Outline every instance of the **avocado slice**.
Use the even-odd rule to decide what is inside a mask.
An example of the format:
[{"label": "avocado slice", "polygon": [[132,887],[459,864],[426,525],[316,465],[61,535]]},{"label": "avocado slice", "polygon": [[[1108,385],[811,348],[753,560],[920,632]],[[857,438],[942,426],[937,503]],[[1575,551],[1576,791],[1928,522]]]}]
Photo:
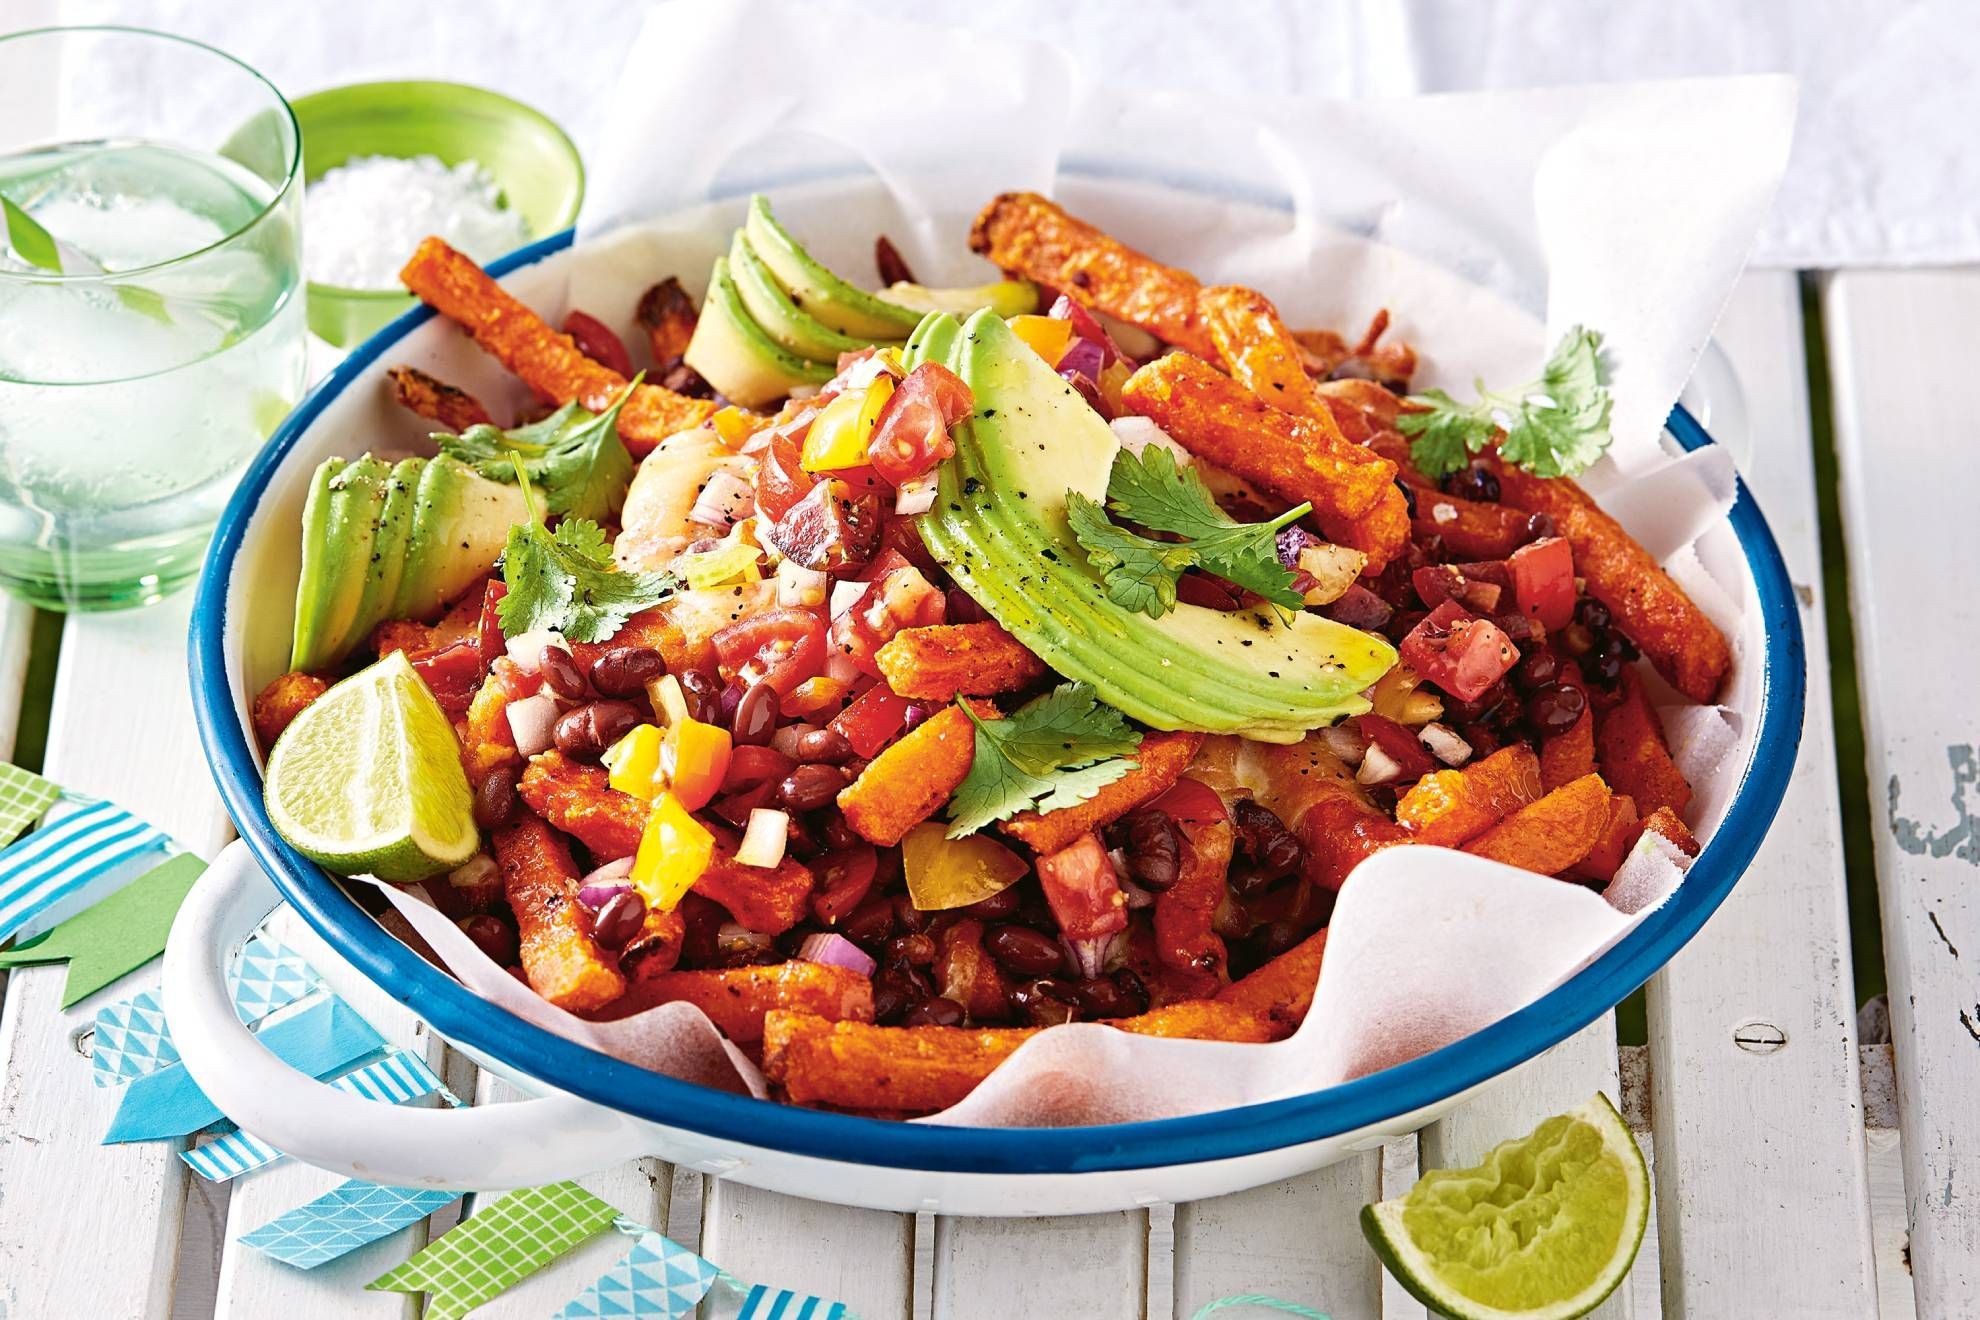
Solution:
[{"label": "avocado slice", "polygon": [[897,305],[847,283],[809,255],[773,217],[767,199],[759,193],[752,198],[745,228],[748,245],[794,303],[831,329],[870,342],[902,339],[917,326],[921,312]]},{"label": "avocado slice", "polygon": [[1028,281],[1007,279],[970,287],[946,288],[928,287],[905,281],[893,283],[881,292],[888,300],[922,313],[940,310],[962,318],[984,307],[1005,318],[1035,313],[1039,304],[1038,288]]},{"label": "avocado slice", "polygon": [[384,504],[389,465],[367,455],[351,461],[329,459],[319,468],[305,506],[303,551],[290,668],[315,671],[341,660],[362,636],[360,609],[365,594],[378,518]]},{"label": "avocado slice", "polygon": [[384,480],[384,499],[375,524],[365,583],[352,632],[351,643],[354,647],[379,623],[390,617],[403,575],[412,526],[415,493],[427,460],[409,457],[392,466]]},{"label": "avocado slice", "polygon": [[1270,608],[1226,613],[1183,604],[1158,620],[1114,606],[1066,525],[1065,494],[1071,488],[1103,501],[1116,443],[1109,428],[1074,389],[1025,348],[995,312],[985,310],[959,326],[948,314],[932,313],[909,340],[907,365],[939,360],[963,378],[975,396],[975,414],[954,429],[957,454],[942,466],[937,504],[920,522],[923,541],[961,587],[1056,671],[1094,685],[1103,700],[1152,727],[1237,734],[1260,741],[1293,742],[1312,729],[1370,709],[1359,693],[1394,665],[1397,653],[1386,640],[1304,612],[1288,623]]},{"label": "avocado slice", "polygon": [[866,348],[873,341],[837,333],[797,306],[751,250],[744,231],[739,229],[734,235],[728,258],[728,270],[747,315],[775,342],[788,351],[808,360],[835,365],[840,354]]},{"label": "avocado slice", "polygon": [[432,618],[477,580],[486,575],[505,546],[510,527],[529,520],[528,505],[519,486],[491,481],[451,456],[443,454],[426,461],[413,493],[404,564],[387,618]]},{"label": "avocado slice", "polygon": [[809,361],[780,346],[751,318],[736,287],[727,258],[716,259],[709,290],[683,361],[730,400],[745,407],[755,407],[782,398],[798,385],[823,385],[835,374],[836,365]]}]

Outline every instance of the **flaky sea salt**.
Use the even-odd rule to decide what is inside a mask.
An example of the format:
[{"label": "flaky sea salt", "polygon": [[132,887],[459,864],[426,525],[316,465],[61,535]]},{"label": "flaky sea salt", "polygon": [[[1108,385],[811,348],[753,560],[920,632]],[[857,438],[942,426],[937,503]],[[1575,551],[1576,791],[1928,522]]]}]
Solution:
[{"label": "flaky sea salt", "polygon": [[530,235],[520,214],[503,206],[498,184],[480,163],[468,160],[449,167],[431,154],[408,158],[377,156],[354,157],[308,186],[305,199],[304,248],[308,278],[313,282],[355,289],[392,289],[398,287],[398,272],[422,239],[435,234],[483,265],[526,242]]}]

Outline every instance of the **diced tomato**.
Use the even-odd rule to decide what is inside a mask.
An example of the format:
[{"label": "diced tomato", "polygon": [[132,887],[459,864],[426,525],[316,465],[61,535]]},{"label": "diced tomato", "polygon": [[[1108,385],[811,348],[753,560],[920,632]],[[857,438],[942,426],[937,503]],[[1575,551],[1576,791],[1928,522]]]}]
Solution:
[{"label": "diced tomato", "polygon": [[1519,652],[1503,630],[1487,621],[1474,618],[1456,601],[1446,600],[1415,626],[1399,646],[1400,658],[1420,675],[1450,695],[1464,701],[1475,700],[1502,677],[1519,659]]},{"label": "diced tomato", "polygon": [[847,739],[857,756],[870,759],[891,742],[901,731],[906,721],[910,703],[882,683],[877,683],[856,699],[827,726]]},{"label": "diced tomato", "polygon": [[478,641],[464,640],[412,660],[412,666],[433,693],[443,710],[454,720],[464,716],[486,672]]},{"label": "diced tomato", "polygon": [[759,515],[774,522],[809,494],[816,480],[801,468],[801,441],[787,436],[779,435],[771,438],[766,446],[758,452],[755,484],[756,504]]},{"label": "diced tomato", "polygon": [[1226,808],[1217,793],[1199,780],[1183,777],[1164,793],[1152,801],[1149,806],[1170,815],[1184,830],[1192,835],[1202,827],[1215,824],[1227,818]]},{"label": "diced tomato", "polygon": [[811,914],[822,926],[835,926],[864,901],[875,880],[877,871],[877,853],[873,847],[864,844],[824,854],[811,864],[816,879],[810,899]]},{"label": "diced tomato", "polygon": [[922,541],[915,517],[890,515],[885,518],[881,540],[881,557],[892,554],[900,557],[917,568],[932,581],[940,576],[939,567]]},{"label": "diced tomato", "polygon": [[880,476],[897,485],[925,474],[956,451],[948,429],[971,413],[974,399],[967,384],[941,364],[929,362],[916,367],[895,390],[880,414],[868,449],[869,460]]},{"label": "diced tomato", "polygon": [[521,700],[541,690],[545,683],[540,674],[525,671],[507,656],[497,656],[490,664],[489,671],[491,676],[501,687],[506,698],[511,701]]},{"label": "diced tomato", "polygon": [[1412,586],[1425,606],[1433,608],[1446,600],[1456,600],[1470,609],[1489,614],[1498,607],[1502,593],[1501,586],[1492,582],[1472,578],[1455,564],[1434,564],[1415,569],[1412,575]]},{"label": "diced tomato", "polygon": [[767,534],[773,545],[786,557],[809,569],[843,574],[863,566],[875,553],[881,531],[880,501],[874,493],[858,493],[844,480],[835,478],[818,482],[800,500],[781,513]]},{"label": "diced tomato", "polygon": [[501,578],[491,578],[485,583],[482,607],[477,627],[476,640],[484,668],[492,665],[497,658],[506,655],[506,642],[499,623],[498,604],[507,594],[507,585]]},{"label": "diced tomato", "polygon": [[1409,729],[1386,717],[1364,713],[1353,720],[1355,730],[1372,745],[1380,748],[1401,770],[1394,783],[1410,783],[1440,768],[1419,740]]},{"label": "diced tomato", "polygon": [[1508,561],[1516,602],[1521,612],[1536,620],[1549,632],[1566,627],[1572,620],[1575,602],[1574,567],[1570,543],[1563,537],[1542,537],[1514,551]]},{"label": "diced tomato", "polygon": [[884,546],[863,569],[852,577],[854,581],[877,582],[895,571],[912,566],[908,558],[896,547],[889,545]]},{"label": "diced tomato", "polygon": [[1073,844],[1038,859],[1036,867],[1047,901],[1064,935],[1073,940],[1092,939],[1122,931],[1127,925],[1126,897],[1098,834],[1090,831]]},{"label": "diced tomato", "polygon": [[887,571],[858,602],[834,619],[831,626],[831,645],[850,658],[862,672],[877,677],[881,674],[874,654],[904,628],[938,625],[946,618],[946,599],[918,570],[902,559],[899,566]]},{"label": "diced tomato", "polygon": [[789,773],[796,763],[791,758],[771,747],[760,745],[733,746],[728,767],[721,786],[724,794],[737,794],[746,792],[768,782],[773,784]]},{"label": "diced tomato", "polygon": [[566,315],[563,328],[584,355],[611,369],[622,377],[631,378],[635,370],[626,347],[618,335],[596,319],[581,311],[573,310]]},{"label": "diced tomato", "polygon": [[781,697],[822,670],[826,655],[825,625],[812,611],[796,608],[780,608],[760,613],[718,630],[711,638],[723,677],[739,681],[746,687],[763,681]]}]

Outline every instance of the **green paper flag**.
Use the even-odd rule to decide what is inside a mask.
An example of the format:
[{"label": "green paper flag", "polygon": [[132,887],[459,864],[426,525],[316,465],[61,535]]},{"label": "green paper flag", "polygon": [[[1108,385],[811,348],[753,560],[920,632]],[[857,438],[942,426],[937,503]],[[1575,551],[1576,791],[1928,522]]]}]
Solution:
[{"label": "green paper flag", "polygon": [[52,782],[38,775],[10,764],[0,763],[0,848],[10,844],[60,798],[60,789]]},{"label": "green paper flag", "polygon": [[619,1211],[574,1182],[567,1181],[547,1186],[514,1191],[469,1218],[399,1266],[367,1284],[367,1289],[433,1294],[422,1314],[426,1320],[457,1320],[568,1251],[611,1227]]},{"label": "green paper flag", "polygon": [[174,916],[207,864],[192,854],[181,854],[142,874],[129,885],[59,925],[37,939],[0,954],[0,968],[68,960],[68,973],[62,1006],[66,1008],[160,955]]}]

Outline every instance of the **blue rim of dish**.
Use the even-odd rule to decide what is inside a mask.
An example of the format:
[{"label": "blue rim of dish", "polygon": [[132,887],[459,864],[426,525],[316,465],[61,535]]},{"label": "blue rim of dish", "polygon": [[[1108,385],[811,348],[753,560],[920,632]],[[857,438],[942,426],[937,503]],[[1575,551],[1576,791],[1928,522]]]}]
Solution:
[{"label": "blue rim of dish", "polygon": [[[304,399],[251,463],[217,527],[196,595],[189,642],[193,697],[201,738],[225,804],[246,842],[292,906],[365,976],[410,1007],[444,1037],[558,1089],[651,1122],[745,1145],[849,1163],[908,1169],[991,1174],[1062,1174],[1179,1166],[1259,1154],[1384,1124],[1463,1092],[1543,1052],[1611,1009],[1664,965],[1710,917],[1754,856],[1784,794],[1798,749],[1805,695],[1804,648],[1798,612],[1785,564],[1761,512],[1741,480],[1729,518],[1755,579],[1764,628],[1760,724],[1753,755],[1726,816],[1692,868],[1680,893],[1595,962],[1532,1004],[1461,1040],[1412,1061],[1311,1094],[1194,1116],[1124,1124],[1017,1130],[913,1124],[821,1112],[709,1089],[635,1067],[517,1019],[438,971],[381,927],[337,883],[275,835],[263,807],[261,781],[231,693],[224,652],[225,607],[230,577],[256,505],[292,447],[323,410],[388,350],[435,315],[423,305],[404,314],[366,341]],[[571,246],[574,231],[567,230],[524,247],[488,267],[492,275],[505,276]],[[1667,427],[1687,451],[1713,441],[1683,407],[1675,407]]]}]

